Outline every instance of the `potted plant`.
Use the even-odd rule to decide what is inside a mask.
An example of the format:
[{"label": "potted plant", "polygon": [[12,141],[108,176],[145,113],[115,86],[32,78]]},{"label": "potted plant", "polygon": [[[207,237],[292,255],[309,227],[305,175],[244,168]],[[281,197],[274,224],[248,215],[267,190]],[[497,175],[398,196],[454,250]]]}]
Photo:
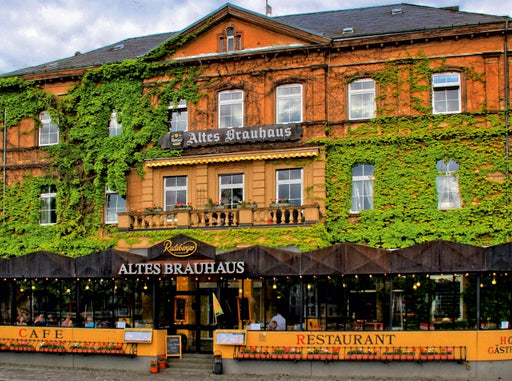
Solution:
[{"label": "potted plant", "polygon": [[289,199],[283,199],[280,198],[276,199],[272,199],[271,202],[270,206],[273,207],[285,207],[290,206],[290,202]]},{"label": "potted plant", "polygon": [[165,369],[167,366],[167,357],[164,355],[159,355],[157,359],[158,363],[160,369]]},{"label": "potted plant", "polygon": [[192,208],[192,204],[190,203],[184,204],[186,203],[177,202],[173,205],[173,209],[176,210],[191,210]]},{"label": "potted plant", "polygon": [[208,203],[204,206],[208,209],[224,209],[225,205],[226,204],[224,200],[220,199],[219,201],[213,201],[210,197],[208,200]]},{"label": "potted plant", "polygon": [[159,371],[159,365],[157,360],[150,360],[150,373],[158,373]]},{"label": "potted plant", "polygon": [[250,209],[255,208],[257,207],[257,203],[254,201],[248,200],[250,201],[244,200],[239,200],[237,206],[239,208],[248,208]]},{"label": "potted plant", "polygon": [[147,207],[145,208],[145,212],[153,213],[160,212],[162,211],[162,207],[155,204],[151,205],[153,206]]}]

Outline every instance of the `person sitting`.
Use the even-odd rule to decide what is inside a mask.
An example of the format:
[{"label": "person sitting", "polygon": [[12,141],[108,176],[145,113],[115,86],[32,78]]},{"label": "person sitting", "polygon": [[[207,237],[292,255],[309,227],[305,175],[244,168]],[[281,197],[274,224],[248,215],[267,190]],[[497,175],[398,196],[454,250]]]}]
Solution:
[{"label": "person sitting", "polygon": [[27,323],[25,317],[22,315],[20,315],[17,320],[16,325],[27,325]]},{"label": "person sitting", "polygon": [[88,328],[96,328],[96,324],[94,323],[90,317],[87,317],[85,327]]},{"label": "person sitting", "polygon": [[61,326],[64,327],[72,327],[73,325],[73,323],[69,315],[68,314],[63,322],[62,320]]},{"label": "person sitting", "polygon": [[37,326],[44,326],[46,325],[46,321],[43,314],[39,314],[34,321],[34,325]]}]

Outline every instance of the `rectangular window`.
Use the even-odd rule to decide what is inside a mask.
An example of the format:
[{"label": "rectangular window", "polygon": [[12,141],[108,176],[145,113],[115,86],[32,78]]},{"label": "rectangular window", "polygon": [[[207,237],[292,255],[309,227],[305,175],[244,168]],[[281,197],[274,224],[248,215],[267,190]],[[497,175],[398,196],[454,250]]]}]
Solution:
[{"label": "rectangular window", "polygon": [[40,225],[49,225],[57,223],[56,203],[56,199],[57,191],[55,185],[50,185],[44,187],[40,196]]},{"label": "rectangular window", "polygon": [[187,104],[186,100],[181,99],[176,106],[171,102],[169,107],[170,113],[170,132],[184,131],[188,131],[188,113]]},{"label": "rectangular window", "polygon": [[165,210],[173,210],[173,208],[177,203],[182,204],[187,204],[188,200],[187,199],[188,194],[187,190],[188,186],[188,181],[187,176],[171,176],[164,179],[165,204],[164,206]]},{"label": "rectangular window", "polygon": [[219,128],[224,128],[243,127],[243,91],[239,90],[232,90],[219,93]]},{"label": "rectangular window", "polygon": [[363,210],[368,210],[373,209],[373,181],[374,165],[361,164],[356,166],[352,170],[352,196],[351,213],[358,213]]},{"label": "rectangular window", "polygon": [[462,276],[458,275],[454,276],[432,275],[430,279],[435,282],[435,289],[431,309],[434,320],[451,319],[459,320],[459,319],[463,318],[462,299]]},{"label": "rectangular window", "polygon": [[302,205],[302,191],[303,187],[302,172],[302,168],[295,168],[291,169],[284,169],[276,171],[276,198],[282,200],[289,200],[291,206],[298,206]]},{"label": "rectangular window", "polygon": [[441,74],[434,74],[432,78],[433,94],[432,93],[433,113],[438,114],[461,113],[460,73],[443,73]]},{"label": "rectangular window", "polygon": [[109,136],[116,136],[121,134],[122,130],[122,125],[118,121],[117,115],[116,111],[112,111],[109,126]]},{"label": "rectangular window", "polygon": [[116,213],[126,212],[126,197],[120,196],[118,192],[112,191],[108,187],[106,191],[105,210],[105,224],[118,224],[118,214]]},{"label": "rectangular window", "polygon": [[59,143],[59,134],[58,125],[52,121],[51,116],[46,112],[42,112],[39,117],[42,125],[39,129],[39,146],[44,146],[55,145]]},{"label": "rectangular window", "polygon": [[438,209],[442,210],[449,209],[456,209],[461,207],[461,200],[459,190],[458,173],[459,167],[458,163],[450,159],[447,164],[445,160],[439,160],[436,165],[439,174],[436,179],[436,183],[438,195]]},{"label": "rectangular window", "polygon": [[364,119],[370,119],[375,117],[375,84],[373,80],[369,79],[363,79],[352,82],[349,86],[349,117],[351,120]]},{"label": "rectangular window", "polygon": [[239,201],[242,201],[244,198],[244,174],[231,174],[227,175],[219,175],[219,199],[223,200],[227,208],[236,208]]},{"label": "rectangular window", "polygon": [[291,85],[287,85],[279,86],[276,91],[276,123],[278,124],[302,122],[302,85],[298,84],[293,84]]}]

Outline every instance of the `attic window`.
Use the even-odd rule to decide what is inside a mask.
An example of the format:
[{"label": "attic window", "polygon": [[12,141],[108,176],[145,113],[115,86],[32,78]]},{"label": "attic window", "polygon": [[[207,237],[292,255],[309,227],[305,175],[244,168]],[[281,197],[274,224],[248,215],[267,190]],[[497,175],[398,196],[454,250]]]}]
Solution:
[{"label": "attic window", "polygon": [[113,47],[113,49],[114,51],[123,49],[124,48],[124,44],[119,44]]},{"label": "attic window", "polygon": [[391,13],[393,14],[391,15],[398,15],[403,13],[403,12],[401,8],[394,8],[396,9],[392,9]]},{"label": "attic window", "polygon": [[241,33],[237,33],[233,27],[228,27],[224,35],[219,36],[219,52],[228,52],[242,49],[242,38]]},{"label": "attic window", "polygon": [[343,34],[347,34],[355,32],[353,31],[355,30],[351,27],[345,27],[347,28],[343,28]]}]

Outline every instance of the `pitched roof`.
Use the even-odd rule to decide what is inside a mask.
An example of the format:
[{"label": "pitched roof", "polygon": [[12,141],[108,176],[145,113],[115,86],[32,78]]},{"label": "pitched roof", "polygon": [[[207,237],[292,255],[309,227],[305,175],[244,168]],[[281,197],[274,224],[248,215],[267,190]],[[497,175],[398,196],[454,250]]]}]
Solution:
[{"label": "pitched roof", "polygon": [[[370,37],[382,35],[407,33],[467,26],[473,26],[501,22],[511,18],[504,16],[498,16],[474,13],[460,12],[457,7],[439,8],[399,3],[397,4],[353,9],[270,17],[247,11],[246,13],[262,19],[268,19],[288,27],[294,28],[302,33],[309,33],[333,40]],[[22,69],[1,75],[2,76],[13,76],[34,75],[76,69],[95,67],[105,64],[119,62],[144,56],[152,50],[181,32],[170,32],[159,34],[131,38],[85,53],[78,53],[71,57],[36,66]],[[215,14],[222,13],[225,9],[244,10],[227,4],[208,15],[211,17]],[[206,20],[207,16],[200,20]],[[200,22],[196,21],[192,26]]]},{"label": "pitched roof", "polygon": [[18,76],[40,74],[69,70],[97,67],[103,64],[114,63],[129,59],[134,59],[145,55],[168,40],[175,36],[179,32],[169,32],[167,33],[157,34],[148,36],[131,38],[97,49],[84,53],[77,52],[74,56],[57,60],[37,66],[30,67],[7,73],[1,76]]},{"label": "pitched roof", "polygon": [[[494,23],[504,21],[507,17],[464,12],[458,11],[458,7],[440,8],[399,3],[398,4],[363,8],[313,13],[309,13],[275,17],[275,20],[298,28],[322,35],[327,38],[334,39],[349,37],[358,37],[379,35],[393,33],[393,34],[429,30]],[[345,28],[353,28],[353,33],[343,33]]]}]

